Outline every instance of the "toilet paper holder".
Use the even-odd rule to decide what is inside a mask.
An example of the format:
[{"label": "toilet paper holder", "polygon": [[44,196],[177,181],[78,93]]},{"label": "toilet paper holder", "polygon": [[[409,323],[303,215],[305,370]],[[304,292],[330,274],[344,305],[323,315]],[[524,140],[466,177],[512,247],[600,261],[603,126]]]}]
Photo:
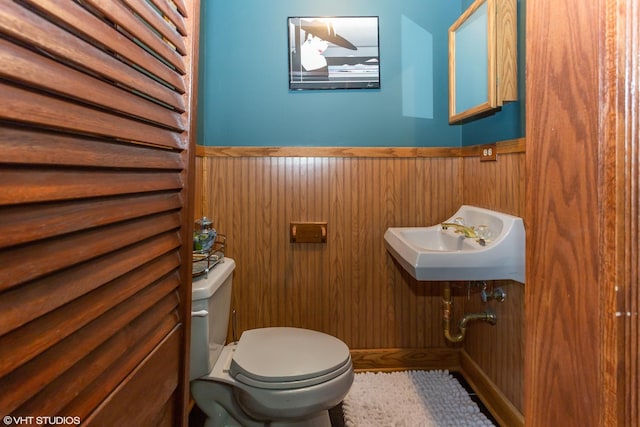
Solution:
[{"label": "toilet paper holder", "polygon": [[290,222],[290,243],[327,243],[327,222]]}]

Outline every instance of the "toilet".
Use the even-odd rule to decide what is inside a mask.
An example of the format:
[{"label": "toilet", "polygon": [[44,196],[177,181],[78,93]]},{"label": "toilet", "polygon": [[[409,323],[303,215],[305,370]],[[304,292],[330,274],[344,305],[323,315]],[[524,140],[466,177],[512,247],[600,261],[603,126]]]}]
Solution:
[{"label": "toilet", "polygon": [[269,327],[244,331],[237,342],[225,345],[231,301],[232,274],[235,267],[234,259],[224,258],[223,262],[219,264],[206,275],[193,281],[190,365],[191,394],[197,405],[208,416],[205,427],[220,426],[330,426],[328,410],[341,402],[351,387],[354,376],[349,349],[342,341],[330,335],[306,329],[287,327]]}]

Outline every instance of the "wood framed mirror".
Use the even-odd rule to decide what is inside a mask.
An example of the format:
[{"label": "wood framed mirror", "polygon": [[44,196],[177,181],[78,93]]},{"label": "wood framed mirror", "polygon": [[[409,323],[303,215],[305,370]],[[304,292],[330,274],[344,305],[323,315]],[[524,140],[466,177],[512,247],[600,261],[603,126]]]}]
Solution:
[{"label": "wood framed mirror", "polygon": [[499,108],[504,102],[517,100],[517,69],[516,4],[514,0],[476,0],[456,21],[449,29],[449,123],[456,123],[464,121],[473,117],[489,113]]}]

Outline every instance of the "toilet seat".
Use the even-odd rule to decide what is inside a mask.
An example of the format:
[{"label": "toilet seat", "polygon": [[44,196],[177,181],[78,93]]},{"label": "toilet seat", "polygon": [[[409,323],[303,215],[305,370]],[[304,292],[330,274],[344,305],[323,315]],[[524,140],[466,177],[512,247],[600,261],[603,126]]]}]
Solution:
[{"label": "toilet seat", "polygon": [[229,374],[237,381],[252,387],[267,389],[293,389],[311,386],[332,380],[352,368],[349,349],[343,342],[332,336],[319,332],[305,329],[285,327],[271,327],[245,331],[236,346],[229,369]]}]

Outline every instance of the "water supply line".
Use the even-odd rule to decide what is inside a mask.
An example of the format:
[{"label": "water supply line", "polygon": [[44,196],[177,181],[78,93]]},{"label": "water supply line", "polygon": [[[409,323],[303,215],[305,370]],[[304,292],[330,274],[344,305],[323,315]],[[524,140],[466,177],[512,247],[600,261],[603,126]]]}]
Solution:
[{"label": "water supply line", "polygon": [[460,321],[458,325],[459,332],[454,335],[451,334],[450,327],[452,312],[451,287],[449,283],[446,283],[443,292],[443,329],[445,338],[451,342],[455,343],[460,342],[464,339],[466,333],[467,323],[471,321],[478,320],[485,321],[493,325],[496,323],[497,319],[495,313],[488,311],[477,313],[466,313]]}]

